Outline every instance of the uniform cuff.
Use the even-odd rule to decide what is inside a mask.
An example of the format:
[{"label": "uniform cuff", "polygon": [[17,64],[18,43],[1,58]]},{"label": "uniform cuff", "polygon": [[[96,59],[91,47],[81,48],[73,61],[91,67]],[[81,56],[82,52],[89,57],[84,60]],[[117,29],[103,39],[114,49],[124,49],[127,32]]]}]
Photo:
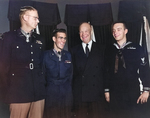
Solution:
[{"label": "uniform cuff", "polygon": [[150,91],[150,88],[148,87],[143,87],[143,91]]},{"label": "uniform cuff", "polygon": [[104,89],[105,92],[109,92],[109,89]]}]

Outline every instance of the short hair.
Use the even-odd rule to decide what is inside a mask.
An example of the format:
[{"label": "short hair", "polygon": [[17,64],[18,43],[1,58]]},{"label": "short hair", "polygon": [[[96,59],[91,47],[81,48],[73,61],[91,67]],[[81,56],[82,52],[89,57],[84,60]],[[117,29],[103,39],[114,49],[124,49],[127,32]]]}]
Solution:
[{"label": "short hair", "polygon": [[125,29],[127,29],[127,26],[125,22],[123,21],[116,21],[114,22],[113,22],[111,26],[111,30],[113,30],[113,26],[118,23],[122,23]]},{"label": "short hair", "polygon": [[61,28],[62,29],[57,29],[53,30],[52,36],[57,37],[57,33],[65,33],[67,37],[67,33],[66,30]]},{"label": "short hair", "polygon": [[20,20],[24,14],[28,11],[37,11],[34,7],[30,6],[24,6],[20,8],[20,12],[19,16]]}]

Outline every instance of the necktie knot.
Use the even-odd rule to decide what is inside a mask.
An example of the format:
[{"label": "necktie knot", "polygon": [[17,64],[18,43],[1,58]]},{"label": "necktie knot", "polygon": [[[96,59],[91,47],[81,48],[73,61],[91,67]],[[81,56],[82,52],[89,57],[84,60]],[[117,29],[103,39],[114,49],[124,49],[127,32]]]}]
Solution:
[{"label": "necktie knot", "polygon": [[89,52],[88,43],[87,45],[86,43],[86,55],[88,58]]},{"label": "necktie knot", "polygon": [[61,53],[62,52],[58,51],[58,54],[61,55]]}]

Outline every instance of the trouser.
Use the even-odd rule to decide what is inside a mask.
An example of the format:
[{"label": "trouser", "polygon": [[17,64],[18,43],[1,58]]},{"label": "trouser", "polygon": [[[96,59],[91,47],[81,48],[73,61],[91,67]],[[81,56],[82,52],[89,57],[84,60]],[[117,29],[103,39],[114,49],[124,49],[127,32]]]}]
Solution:
[{"label": "trouser", "polygon": [[140,107],[141,107],[140,103],[138,104],[137,105],[137,100],[140,95],[141,94],[137,91],[138,92],[134,91],[131,91],[131,94],[129,90],[129,92],[112,91],[111,93],[110,100],[110,105],[111,117],[114,118],[144,118],[140,116],[142,115],[141,112]]},{"label": "trouser", "polygon": [[10,118],[42,118],[43,116],[44,106],[45,100],[43,99],[44,100],[34,101],[36,102],[24,103],[14,103],[10,104]]},{"label": "trouser", "polygon": [[80,106],[74,106],[73,113],[74,111],[73,116],[76,118],[106,118],[107,116],[107,112],[105,108],[104,107],[105,103],[98,101],[94,101],[96,102],[83,102],[78,105]]}]

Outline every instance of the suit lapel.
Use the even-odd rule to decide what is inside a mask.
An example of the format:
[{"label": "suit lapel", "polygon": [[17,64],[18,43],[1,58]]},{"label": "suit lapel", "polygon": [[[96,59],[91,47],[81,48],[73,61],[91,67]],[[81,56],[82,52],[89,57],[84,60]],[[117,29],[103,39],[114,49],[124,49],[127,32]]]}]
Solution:
[{"label": "suit lapel", "polygon": [[80,55],[85,58],[86,56],[86,55],[82,46],[82,43],[79,48],[79,55]]},{"label": "suit lapel", "polygon": [[92,59],[95,54],[96,56],[97,51],[95,43],[93,41],[92,45],[91,50],[88,57],[86,61],[84,72],[85,74],[86,70],[91,66],[88,65],[92,64]]},{"label": "suit lapel", "polygon": [[87,60],[86,54],[85,54],[83,49],[82,44],[81,44],[77,46],[75,53],[75,60],[77,60],[77,64],[76,62],[77,66],[79,63],[80,67],[81,69],[82,67],[82,72],[84,72],[86,64],[86,60]]}]

